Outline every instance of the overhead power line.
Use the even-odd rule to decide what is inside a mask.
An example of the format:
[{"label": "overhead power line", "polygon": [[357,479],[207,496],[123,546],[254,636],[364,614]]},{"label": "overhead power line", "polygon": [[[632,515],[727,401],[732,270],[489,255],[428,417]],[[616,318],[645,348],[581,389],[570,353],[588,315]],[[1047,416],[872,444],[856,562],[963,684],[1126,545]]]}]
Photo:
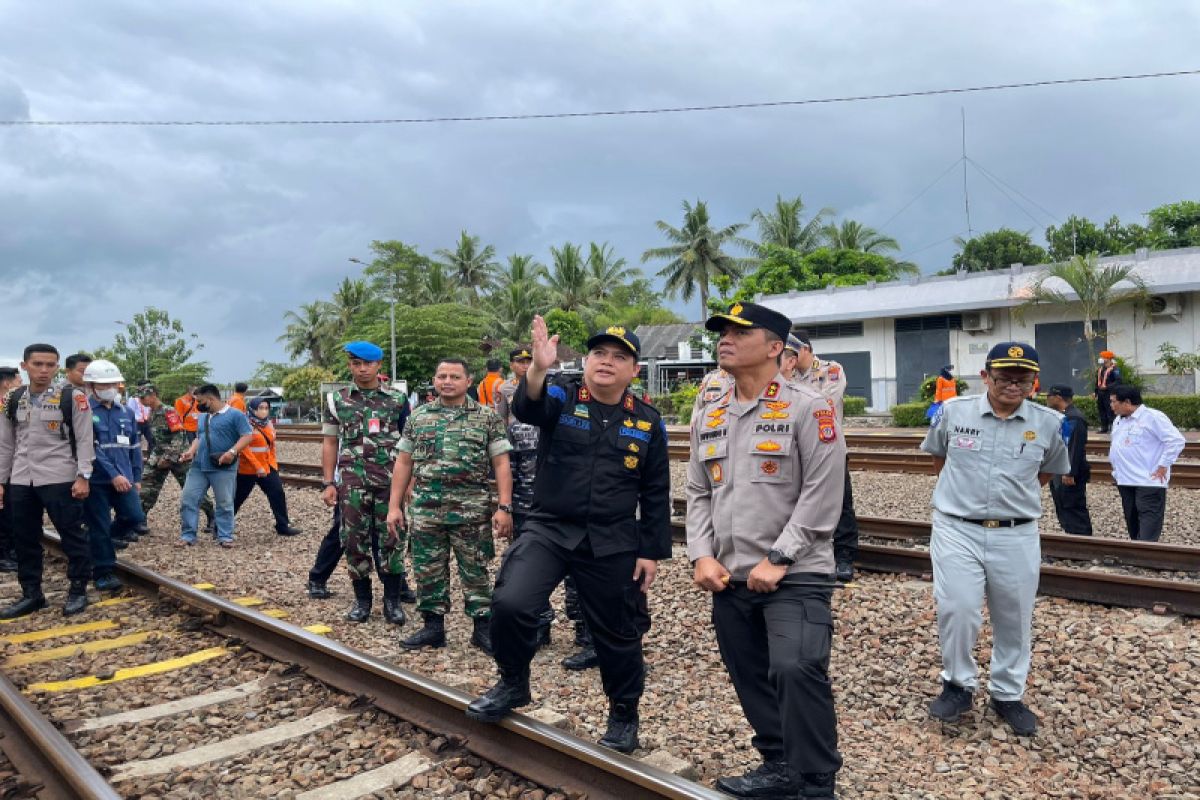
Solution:
[{"label": "overhead power line", "polygon": [[572,112],[363,119],[191,120],[1,120],[0,125],[9,126],[304,126],[329,125],[387,125],[568,119],[577,118],[658,115],[861,102],[942,95],[962,94],[1065,85],[1128,81],[1200,75],[1200,69],[1175,71],[1032,81],[967,87],[935,89],[836,97],[637,109],[600,110]]}]

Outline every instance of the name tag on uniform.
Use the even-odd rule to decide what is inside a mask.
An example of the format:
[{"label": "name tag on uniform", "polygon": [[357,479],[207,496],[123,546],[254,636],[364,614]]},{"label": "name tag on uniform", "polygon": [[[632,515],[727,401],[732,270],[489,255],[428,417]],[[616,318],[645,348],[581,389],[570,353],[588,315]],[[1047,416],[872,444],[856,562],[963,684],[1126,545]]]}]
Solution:
[{"label": "name tag on uniform", "polygon": [[978,438],[960,435],[952,435],[949,442],[949,447],[957,449],[961,449],[973,451],[980,451],[982,448],[982,443]]},{"label": "name tag on uniform", "polygon": [[368,421],[368,432],[374,434],[380,433],[381,427],[379,418],[370,418]]},{"label": "name tag on uniform", "polygon": [[130,437],[119,433],[116,437],[117,444],[124,445],[130,445]]}]

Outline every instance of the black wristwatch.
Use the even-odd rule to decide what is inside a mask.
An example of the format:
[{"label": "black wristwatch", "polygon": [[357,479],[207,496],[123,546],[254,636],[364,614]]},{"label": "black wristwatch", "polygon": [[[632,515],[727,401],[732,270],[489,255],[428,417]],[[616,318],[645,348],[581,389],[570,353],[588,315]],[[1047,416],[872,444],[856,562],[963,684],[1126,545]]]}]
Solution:
[{"label": "black wristwatch", "polygon": [[513,506],[509,503],[501,503],[496,506],[499,511],[503,511],[507,513],[512,514],[513,510]]},{"label": "black wristwatch", "polygon": [[794,565],[795,560],[784,555],[781,551],[772,548],[767,555],[767,559],[770,564],[778,566],[789,566]]}]

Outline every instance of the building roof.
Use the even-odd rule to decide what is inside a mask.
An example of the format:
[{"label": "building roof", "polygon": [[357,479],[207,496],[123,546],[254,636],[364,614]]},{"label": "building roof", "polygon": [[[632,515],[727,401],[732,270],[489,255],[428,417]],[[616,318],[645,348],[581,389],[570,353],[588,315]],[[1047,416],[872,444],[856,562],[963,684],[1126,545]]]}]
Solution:
[{"label": "building roof", "polygon": [[689,341],[697,330],[703,330],[703,323],[681,323],[677,324],[653,325],[639,325],[634,332],[640,338],[641,348],[640,359],[673,359],[678,357],[678,343]]},{"label": "building roof", "polygon": [[[950,276],[921,276],[882,283],[762,296],[756,301],[786,315],[794,321],[810,324],[878,318],[931,315],[1020,305],[1028,295],[1029,286],[1046,270],[1046,265],[1032,266],[1015,265],[1007,269],[975,273],[960,272]],[[1136,271],[1155,295],[1200,291],[1200,248],[1185,248],[1100,258],[1100,264],[1136,264]],[[1074,296],[1061,281],[1047,282],[1047,288],[1059,288],[1070,298]]]}]

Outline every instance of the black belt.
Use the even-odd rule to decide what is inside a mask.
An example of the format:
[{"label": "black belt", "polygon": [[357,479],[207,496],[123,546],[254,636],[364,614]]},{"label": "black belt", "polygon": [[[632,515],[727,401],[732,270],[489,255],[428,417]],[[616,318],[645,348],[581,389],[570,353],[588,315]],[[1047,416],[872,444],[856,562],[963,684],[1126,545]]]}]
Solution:
[{"label": "black belt", "polygon": [[959,517],[954,517],[956,519],[978,525],[985,528],[1009,528],[1027,524],[1035,520],[1031,518],[1001,519],[978,519]]}]

